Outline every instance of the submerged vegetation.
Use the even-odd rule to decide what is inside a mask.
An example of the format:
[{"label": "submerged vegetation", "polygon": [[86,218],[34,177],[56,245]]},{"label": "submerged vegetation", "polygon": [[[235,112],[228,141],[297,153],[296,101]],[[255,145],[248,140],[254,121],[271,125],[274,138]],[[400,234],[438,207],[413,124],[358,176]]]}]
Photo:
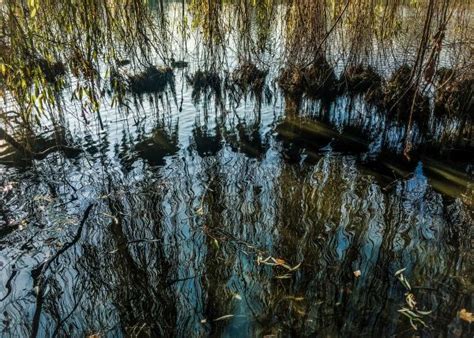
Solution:
[{"label": "submerged vegetation", "polygon": [[0,330],[4,335],[27,336],[243,336],[345,336],[362,335],[401,336],[472,336],[473,265],[472,260],[474,122],[474,9],[471,1],[461,0],[225,0],[122,0],[6,0],[0,2],[0,292]]}]

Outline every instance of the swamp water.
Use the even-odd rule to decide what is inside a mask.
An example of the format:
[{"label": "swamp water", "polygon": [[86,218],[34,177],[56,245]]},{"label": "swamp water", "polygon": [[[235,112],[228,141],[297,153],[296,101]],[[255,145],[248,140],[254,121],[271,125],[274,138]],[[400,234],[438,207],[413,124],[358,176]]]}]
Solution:
[{"label": "swamp water", "polygon": [[[472,327],[457,315],[462,308],[473,310],[473,188],[469,162],[453,163],[424,154],[409,164],[400,157],[405,129],[386,120],[383,114],[374,112],[358,98],[339,97],[329,104],[304,99],[297,114],[288,111],[274,80],[277,69],[271,68],[267,82],[271,95],[259,102],[250,93],[239,100],[207,91],[197,100],[186,78],[205,64],[195,39],[179,40],[174,47],[190,66],[174,70],[173,84],[163,92],[134,98],[128,94],[127,107],[110,108],[110,99],[104,95],[100,123],[91,117],[87,124],[82,120],[80,104],[67,102],[72,94],[66,89],[60,100],[65,101],[67,130],[59,132],[82,149],[72,157],[56,151],[27,165],[0,164],[0,335],[4,337],[101,335],[109,337],[206,336],[240,337],[335,336],[472,336]],[[225,61],[236,64],[235,45],[230,45]],[[171,18],[180,11],[180,5],[170,7]],[[445,134],[432,121],[433,134]],[[131,63],[126,69],[131,72],[139,67]],[[11,150],[0,144],[2,155]]]}]

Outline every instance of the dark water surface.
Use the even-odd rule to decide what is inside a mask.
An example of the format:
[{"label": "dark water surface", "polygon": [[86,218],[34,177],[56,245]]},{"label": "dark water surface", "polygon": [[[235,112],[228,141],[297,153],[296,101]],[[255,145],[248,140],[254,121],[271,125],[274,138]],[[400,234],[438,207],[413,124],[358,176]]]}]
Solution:
[{"label": "dark water surface", "polygon": [[[194,63],[190,69],[175,70],[175,95],[172,90],[134,102],[130,97],[130,108],[103,109],[104,130],[94,121],[86,125],[72,112],[66,134],[85,151],[69,158],[58,152],[27,166],[0,165],[0,332],[2,337],[52,336],[77,337],[96,334],[107,337],[162,336],[284,337],[293,336],[473,336],[472,326],[458,318],[460,309],[473,310],[473,182],[464,166],[425,156],[411,163],[383,150],[382,143],[398,151],[403,145],[403,128],[389,124],[381,114],[373,113],[357,99],[339,98],[327,108],[320,102],[304,101],[299,114],[285,113],[285,103],[278,93],[260,106],[250,95],[226,111],[220,110],[212,94],[195,103],[184,76],[198,68]],[[417,319],[411,321],[403,311],[409,308],[410,293],[416,299]],[[71,112],[81,110],[71,104]]]}]

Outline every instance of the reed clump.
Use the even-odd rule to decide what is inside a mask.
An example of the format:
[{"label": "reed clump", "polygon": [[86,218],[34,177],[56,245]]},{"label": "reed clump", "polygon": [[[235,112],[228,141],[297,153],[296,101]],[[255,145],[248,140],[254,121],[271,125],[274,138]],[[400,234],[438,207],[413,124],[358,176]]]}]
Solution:
[{"label": "reed clump", "polygon": [[219,97],[221,96],[221,78],[218,73],[213,71],[197,70],[193,75],[187,76],[187,80],[188,84],[192,87],[192,97],[194,101],[199,101],[202,95],[209,93],[212,93]]},{"label": "reed clump", "polygon": [[395,71],[387,82],[386,86],[384,88],[383,108],[385,108],[389,116],[397,119],[400,121],[409,121],[410,117],[424,124],[427,123],[429,116],[429,99],[419,91],[418,87],[412,83],[412,67],[406,64],[404,64]]},{"label": "reed clump", "polygon": [[383,83],[383,78],[376,72],[374,68],[370,66],[366,66],[362,64],[357,64],[346,68],[341,77],[341,83],[342,87],[352,94],[360,94],[367,93],[371,91],[381,90]]},{"label": "reed clump", "polygon": [[243,63],[233,71],[232,76],[233,81],[241,90],[245,92],[249,90],[256,95],[261,95],[265,85],[265,81],[268,73],[268,71],[259,69],[254,63],[248,61]]},{"label": "reed clump", "polygon": [[300,67],[293,65],[283,69],[282,70],[277,80],[278,84],[285,94],[296,98],[301,96],[304,94],[313,99],[321,99],[334,97],[337,92],[337,78],[333,69],[326,59],[322,57],[307,66]]},{"label": "reed clump", "polygon": [[166,67],[158,68],[154,66],[149,66],[146,70],[141,73],[134,75],[128,77],[129,89],[132,93],[138,94],[151,93],[163,92],[166,88],[168,84],[172,84],[174,77],[172,68]]},{"label": "reed clump", "polygon": [[438,82],[437,83],[435,99],[435,111],[438,115],[457,116],[461,117],[474,118],[474,100],[473,96],[474,92],[474,74],[464,73],[451,69],[443,68],[437,71]]}]

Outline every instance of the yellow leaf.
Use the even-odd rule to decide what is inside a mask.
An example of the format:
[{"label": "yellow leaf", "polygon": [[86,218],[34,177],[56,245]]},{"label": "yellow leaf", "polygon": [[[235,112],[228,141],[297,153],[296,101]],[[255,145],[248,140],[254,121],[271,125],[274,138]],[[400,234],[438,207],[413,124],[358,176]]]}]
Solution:
[{"label": "yellow leaf", "polygon": [[461,309],[459,313],[459,318],[470,323],[472,323],[474,321],[474,317],[473,313],[469,312],[465,309]]},{"label": "yellow leaf", "polygon": [[274,260],[277,265],[284,265],[286,264],[285,260],[277,258],[275,259]]},{"label": "yellow leaf", "polygon": [[406,302],[411,309],[414,309],[417,303],[416,304],[415,296],[411,293],[407,293],[406,296]]},{"label": "yellow leaf", "polygon": [[359,270],[357,270],[353,272],[354,276],[357,278],[359,278],[361,275],[361,271]]}]

